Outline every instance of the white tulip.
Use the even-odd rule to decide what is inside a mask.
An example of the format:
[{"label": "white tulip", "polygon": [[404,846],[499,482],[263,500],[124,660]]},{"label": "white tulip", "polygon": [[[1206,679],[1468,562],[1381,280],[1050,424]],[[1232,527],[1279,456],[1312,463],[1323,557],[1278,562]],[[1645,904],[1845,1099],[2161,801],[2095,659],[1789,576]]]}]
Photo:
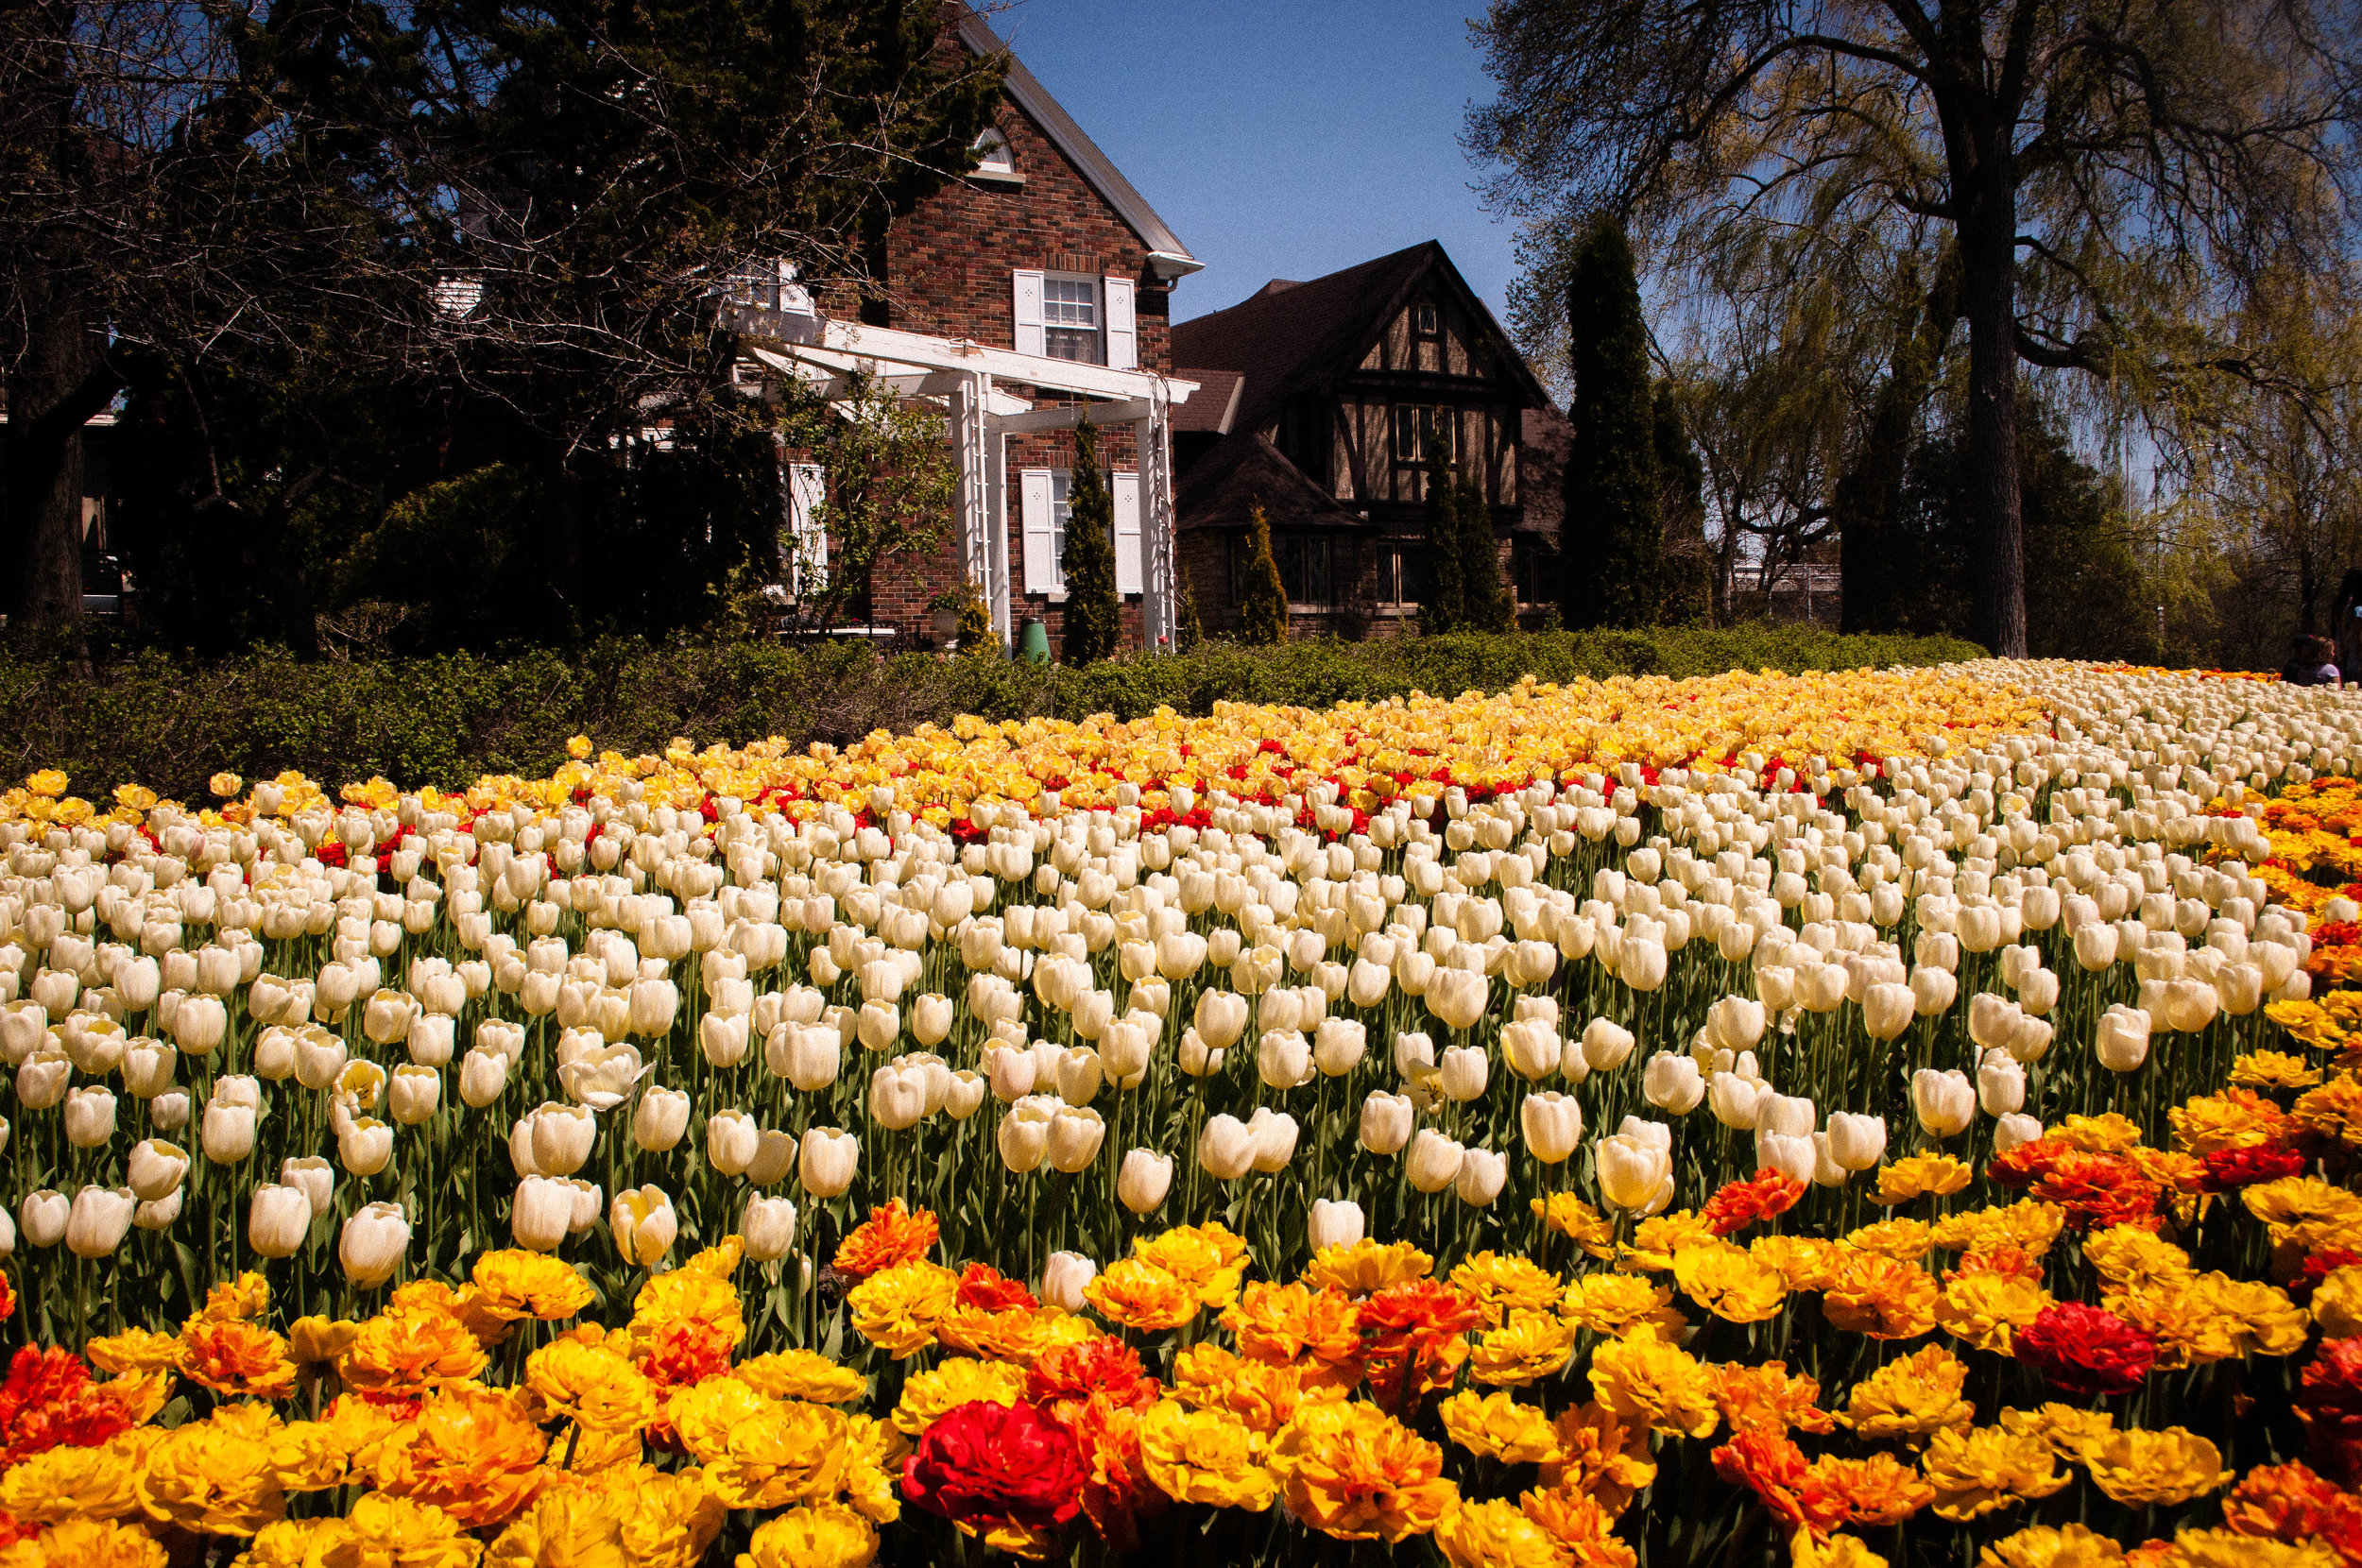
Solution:
[{"label": "white tulip", "polygon": [[54,1247],[66,1237],[72,1201],[59,1191],[43,1188],[27,1195],[20,1204],[19,1217],[25,1238],[37,1248]]},{"label": "white tulip", "polygon": [[384,1170],[390,1163],[393,1148],[393,1133],[390,1126],[374,1118],[363,1117],[351,1122],[340,1134],[338,1140],[338,1160],[350,1173],[361,1177],[372,1176]]},{"label": "white tulip", "polygon": [[1507,1159],[1504,1153],[1472,1148],[1464,1150],[1454,1186],[1463,1202],[1479,1207],[1491,1206],[1506,1184]]},{"label": "white tulip", "polygon": [[1365,1099],[1360,1121],[1360,1139],[1364,1148],[1377,1154],[1392,1155],[1400,1151],[1410,1140],[1413,1127],[1413,1105],[1407,1096],[1374,1090]]},{"label": "white tulip", "polygon": [[618,1193],[609,1211],[610,1229],[618,1252],[626,1265],[651,1270],[671,1249],[677,1232],[677,1218],[668,1195],[652,1184]]},{"label": "white tulip", "polygon": [[1707,1093],[1706,1082],[1697,1062],[1691,1057],[1661,1051],[1650,1059],[1643,1075],[1643,1095],[1649,1103],[1675,1115],[1686,1115],[1700,1104]]},{"label": "white tulip", "polygon": [[1538,1161],[1555,1166],[1571,1156],[1582,1141],[1583,1118],[1580,1103],[1575,1098],[1557,1092],[1546,1092],[1528,1096],[1520,1107],[1521,1128],[1527,1147]]},{"label": "white tulip", "polygon": [[1713,1115],[1723,1125],[1737,1131],[1754,1131],[1758,1124],[1762,1100],[1772,1092],[1765,1084],[1732,1072],[1716,1072],[1708,1082],[1708,1101]]},{"label": "white tulip", "polygon": [[1126,1153],[1119,1170],[1117,1185],[1119,1199],[1135,1214],[1144,1214],[1161,1205],[1170,1190],[1173,1167],[1172,1157],[1144,1149],[1135,1149]]},{"label": "white tulip", "polygon": [[1412,1185],[1421,1192],[1433,1193],[1450,1185],[1457,1180],[1465,1151],[1463,1145],[1431,1129],[1420,1129],[1412,1139],[1406,1163],[1407,1174]]},{"label": "white tulip", "polygon": [[309,1198],[300,1188],[275,1185],[258,1186],[250,1201],[248,1237],[253,1251],[264,1257],[277,1259],[292,1256],[304,1242],[314,1217]]},{"label": "white tulip", "polygon": [[438,1069],[413,1064],[397,1065],[390,1077],[388,1089],[389,1113],[397,1123],[408,1126],[420,1125],[433,1117],[438,1108],[441,1080]]},{"label": "white tulip", "polygon": [[772,1262],[784,1256],[792,1247],[797,1217],[796,1205],[789,1199],[765,1197],[759,1194],[748,1197],[739,1230],[748,1257],[757,1263]]},{"label": "white tulip", "polygon": [[512,1203],[511,1222],[512,1237],[518,1246],[536,1252],[554,1252],[570,1234],[575,1203],[574,1195],[562,1181],[538,1176],[527,1176],[520,1181]]},{"label": "white tulip", "polygon": [[1489,1058],[1481,1048],[1471,1047],[1447,1048],[1444,1051],[1440,1070],[1440,1088],[1447,1098],[1460,1101],[1471,1101],[1482,1097],[1489,1078]]},{"label": "white tulip", "polygon": [[1977,1092],[1961,1071],[1930,1069],[1919,1069],[1911,1080],[1911,1095],[1915,1112],[1922,1129],[1938,1139],[1948,1138],[1965,1130],[1973,1121],[1977,1109]]},{"label": "white tulip", "polygon": [[1105,1122],[1099,1113],[1087,1107],[1063,1105],[1052,1115],[1047,1133],[1047,1158],[1053,1168],[1070,1175],[1087,1167],[1095,1158],[1105,1135]]},{"label": "white tulip", "polygon": [[2103,1067],[2122,1075],[2138,1070],[2146,1062],[2150,1045],[2151,1024],[2150,1014],[2117,1003],[2107,1009],[2097,1021],[2097,1055]]},{"label": "white tulip", "polygon": [[689,1096],[682,1091],[652,1085],[642,1090],[635,1109],[632,1126],[635,1144],[643,1151],[664,1153],[676,1146],[685,1134],[692,1107]]},{"label": "white tulip", "polygon": [[1070,1313],[1078,1313],[1086,1309],[1085,1288],[1099,1271],[1096,1264],[1081,1254],[1060,1250],[1052,1253],[1045,1263],[1039,1298],[1047,1304]]},{"label": "white tulip", "polygon": [[831,1127],[821,1126],[809,1129],[800,1141],[799,1173],[802,1184],[811,1195],[824,1200],[840,1196],[849,1187],[857,1167],[860,1150],[859,1140],[852,1134]]},{"label": "white tulip", "polygon": [[1609,1071],[1618,1066],[1629,1058],[1636,1044],[1635,1034],[1604,1017],[1595,1017],[1586,1025],[1582,1036],[1582,1054],[1591,1071]]},{"label": "white tulip", "polygon": [[1594,1148],[1601,1198],[1612,1207],[1644,1213],[1670,1200],[1671,1169],[1669,1152],[1650,1138],[1625,1131],[1600,1140]]},{"label": "white tulip", "polygon": [[131,1225],[137,1202],[130,1189],[86,1185],[78,1190],[70,1203],[65,1240],[68,1250],[80,1258],[93,1259],[110,1256],[118,1249]]},{"label": "white tulip", "polygon": [[1308,1240],[1314,1254],[1331,1247],[1351,1247],[1364,1238],[1366,1219],[1360,1205],[1351,1202],[1314,1200],[1308,1219]]},{"label": "white tulip", "polygon": [[1977,1085],[1979,1105],[1986,1115],[1996,1117],[2017,1112],[2024,1104],[2027,1085],[2024,1066],[2005,1052],[1995,1051],[1987,1054],[1977,1069]]},{"label": "white tulip", "polygon": [[315,1219],[326,1215],[333,1206],[335,1168],[324,1156],[283,1157],[279,1185],[297,1188],[304,1192]]},{"label": "white tulip", "polygon": [[1837,1165],[1848,1171],[1862,1171],[1876,1166],[1884,1156],[1887,1141],[1887,1125],[1878,1116],[1837,1111],[1828,1116],[1827,1134],[1830,1156]]},{"label": "white tulip", "polygon": [[190,1164],[189,1155],[174,1144],[152,1138],[134,1144],[127,1159],[127,1179],[131,1191],[141,1200],[158,1200],[178,1189],[187,1174]]},{"label": "white tulip", "polygon": [[1258,1106],[1246,1123],[1246,1131],[1254,1142],[1253,1169],[1258,1173],[1271,1174],[1283,1169],[1293,1156],[1299,1134],[1299,1127],[1292,1116]]},{"label": "white tulip", "polygon": [[355,1288],[368,1289],[381,1286],[392,1277],[406,1253],[413,1231],[402,1208],[393,1202],[374,1202],[363,1207],[346,1221],[339,1238],[338,1257],[345,1274]]},{"label": "white tulip", "polygon": [[85,1150],[102,1147],[111,1139],[115,1131],[116,1099],[104,1087],[93,1086],[70,1090],[64,1100],[63,1122],[66,1138],[73,1147]]}]

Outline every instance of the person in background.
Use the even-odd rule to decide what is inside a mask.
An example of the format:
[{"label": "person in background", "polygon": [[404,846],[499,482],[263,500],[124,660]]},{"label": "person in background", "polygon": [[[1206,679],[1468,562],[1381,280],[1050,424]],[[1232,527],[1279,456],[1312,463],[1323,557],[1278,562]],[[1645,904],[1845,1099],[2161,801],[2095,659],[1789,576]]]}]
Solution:
[{"label": "person in background", "polygon": [[2318,636],[2302,635],[2295,639],[2291,663],[2282,672],[2282,680],[2286,684],[2303,686],[2337,686],[2340,680],[2340,673],[2335,661],[2336,650],[2328,639]]}]

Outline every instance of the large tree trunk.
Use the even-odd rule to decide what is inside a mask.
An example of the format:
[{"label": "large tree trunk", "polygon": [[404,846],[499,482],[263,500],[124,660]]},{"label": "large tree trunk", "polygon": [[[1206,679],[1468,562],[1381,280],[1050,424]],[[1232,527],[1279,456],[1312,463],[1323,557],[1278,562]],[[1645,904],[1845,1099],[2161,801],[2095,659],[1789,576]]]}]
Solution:
[{"label": "large tree trunk", "polygon": [[2005,147],[1994,149],[1978,166],[1971,188],[1960,195],[1965,210],[1959,227],[1964,311],[1969,322],[1969,459],[1971,501],[1982,543],[1976,612],[1976,637],[1999,657],[2023,658],[2028,654],[2016,406],[2017,345],[2014,302],[2015,222],[2013,179]]},{"label": "large tree trunk", "polygon": [[82,426],[120,390],[121,379],[107,366],[72,275],[72,257],[53,253],[19,257],[17,267],[25,314],[21,353],[9,382],[5,468],[0,470],[0,547],[11,566],[7,599],[9,631],[16,639],[78,631],[81,617]]}]

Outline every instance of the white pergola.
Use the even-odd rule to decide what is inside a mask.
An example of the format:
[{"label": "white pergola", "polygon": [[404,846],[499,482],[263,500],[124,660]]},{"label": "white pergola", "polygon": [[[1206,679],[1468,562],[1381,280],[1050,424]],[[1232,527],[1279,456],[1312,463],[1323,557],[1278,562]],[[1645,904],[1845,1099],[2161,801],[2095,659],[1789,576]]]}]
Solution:
[{"label": "white pergola", "polygon": [[[1012,434],[1129,423],[1135,431],[1141,488],[1141,571],[1144,642],[1152,650],[1171,646],[1176,605],[1171,414],[1198,385],[1148,371],[1119,369],[991,348],[972,342],[829,319],[791,309],[745,313],[745,328],[775,340],[775,345],[748,345],[750,355],[770,370],[800,380],[827,398],[846,397],[855,375],[903,396],[943,401],[959,469],[958,529],[966,574],[984,593],[1003,644],[1014,645],[1005,438]],[[1076,406],[1036,409],[1032,399],[1001,391],[998,383],[1095,400]]]}]

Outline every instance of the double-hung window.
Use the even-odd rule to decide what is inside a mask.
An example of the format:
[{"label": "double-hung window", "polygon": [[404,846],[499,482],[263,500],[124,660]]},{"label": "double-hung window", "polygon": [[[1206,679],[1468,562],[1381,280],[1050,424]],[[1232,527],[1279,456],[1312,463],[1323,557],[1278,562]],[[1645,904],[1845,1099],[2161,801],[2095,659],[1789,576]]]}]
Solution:
[{"label": "double-hung window", "polygon": [[1099,280],[1092,277],[1053,275],[1045,277],[1043,284],[1043,321],[1047,357],[1088,364],[1104,364]]}]

